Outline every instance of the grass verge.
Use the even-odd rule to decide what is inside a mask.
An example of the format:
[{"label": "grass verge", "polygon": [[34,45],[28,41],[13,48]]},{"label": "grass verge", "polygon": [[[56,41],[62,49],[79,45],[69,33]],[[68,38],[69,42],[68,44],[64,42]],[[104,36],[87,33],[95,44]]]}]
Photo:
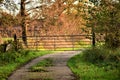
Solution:
[{"label": "grass verge", "polygon": [[120,52],[118,51],[114,51],[102,49],[90,49],[88,50],[87,50],[80,54],[73,57],[68,61],[68,65],[71,69],[75,75],[77,79],[78,80],[119,80],[120,78],[120,60],[117,58],[120,58]]},{"label": "grass verge", "polygon": [[51,58],[47,58],[43,60],[38,63],[30,68],[31,71],[34,72],[43,72],[41,71],[46,72],[47,72],[46,67],[53,66],[53,60]]},{"label": "grass verge", "polygon": [[0,56],[0,80],[6,80],[11,73],[22,65],[26,63],[32,59],[37,57],[40,56],[50,53],[52,52],[49,51],[20,51],[20,53],[16,52],[10,53],[12,52],[6,53],[1,53]]}]

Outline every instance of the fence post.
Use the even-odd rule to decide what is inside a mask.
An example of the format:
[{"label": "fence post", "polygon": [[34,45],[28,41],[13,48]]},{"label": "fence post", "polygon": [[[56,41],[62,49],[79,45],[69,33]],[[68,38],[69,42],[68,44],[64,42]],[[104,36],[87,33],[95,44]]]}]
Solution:
[{"label": "fence post", "polygon": [[94,48],[96,43],[95,38],[95,34],[94,27],[92,27],[92,45]]},{"label": "fence post", "polygon": [[16,52],[18,50],[17,46],[18,48],[17,37],[15,33],[13,37],[14,37],[15,49]]}]

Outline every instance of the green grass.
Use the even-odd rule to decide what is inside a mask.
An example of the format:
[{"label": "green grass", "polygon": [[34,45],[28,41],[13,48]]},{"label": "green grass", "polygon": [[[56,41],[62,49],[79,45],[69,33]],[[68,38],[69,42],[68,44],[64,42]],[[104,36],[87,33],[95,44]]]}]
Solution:
[{"label": "green grass", "polygon": [[[99,51],[95,50],[94,51],[92,50],[90,51],[89,49],[87,52],[87,57],[86,55],[85,57],[86,53],[84,52],[82,53],[73,57],[68,61],[68,65],[71,69],[75,75],[77,79],[78,80],[119,80],[120,78],[120,61],[115,58],[114,57],[115,52],[114,54],[113,52],[113,55],[110,54],[106,55],[106,54],[102,57],[104,57],[103,61],[102,58],[101,54],[98,54],[104,51],[100,50],[102,51],[97,50]],[[106,52],[108,51],[104,52],[104,53],[108,53]],[[88,55],[89,53],[92,55]],[[120,57],[120,56],[118,53],[119,57]]]},{"label": "green grass", "polygon": [[6,80],[11,73],[22,65],[26,63],[32,59],[36,57],[41,56],[52,52],[48,51],[36,51],[38,52],[34,51],[22,51],[19,53],[16,52],[10,53],[11,52],[7,53],[2,53],[4,54],[0,53],[0,60],[1,58],[0,65],[0,80]]},{"label": "green grass", "polygon": [[43,72],[41,71],[45,72],[47,71],[46,68],[46,67],[53,66],[53,60],[51,58],[47,58],[43,60],[38,63],[30,68],[31,71],[36,72]]},{"label": "green grass", "polygon": [[13,38],[2,38],[3,41],[13,40]]}]

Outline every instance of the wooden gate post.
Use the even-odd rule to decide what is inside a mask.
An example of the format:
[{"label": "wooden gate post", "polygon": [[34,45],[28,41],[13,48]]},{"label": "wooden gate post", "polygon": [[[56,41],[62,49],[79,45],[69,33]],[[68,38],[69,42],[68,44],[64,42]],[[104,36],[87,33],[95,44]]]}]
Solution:
[{"label": "wooden gate post", "polygon": [[16,33],[15,35],[14,33],[14,42],[15,46],[14,44],[15,50],[16,52],[18,49],[17,37]]},{"label": "wooden gate post", "polygon": [[94,27],[92,27],[92,45],[94,48],[96,43],[95,38],[95,34]]}]

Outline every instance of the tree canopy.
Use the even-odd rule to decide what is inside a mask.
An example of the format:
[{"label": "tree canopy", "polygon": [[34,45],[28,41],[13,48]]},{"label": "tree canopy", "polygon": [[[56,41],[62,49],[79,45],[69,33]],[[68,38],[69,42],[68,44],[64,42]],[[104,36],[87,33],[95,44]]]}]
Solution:
[{"label": "tree canopy", "polygon": [[[22,32],[23,36],[27,36],[26,32],[27,22],[31,22],[34,20],[42,21],[42,23],[41,23],[44,28],[44,29],[48,30],[48,29],[56,26],[60,28],[59,26],[70,26],[77,27],[76,30],[82,28],[80,27],[84,27],[89,26],[89,28],[94,28],[94,30],[96,34],[98,33],[104,35],[105,35],[105,37],[106,45],[110,44],[109,47],[119,47],[120,45],[120,37],[117,36],[120,36],[120,27],[119,29],[120,23],[120,0],[32,0],[21,0],[20,4],[20,8],[18,8],[18,7],[14,0],[0,0],[0,3],[4,5],[4,6],[3,10],[5,8],[10,12],[14,12],[17,10],[19,10],[19,14],[21,17],[21,18],[19,17],[21,21],[17,21],[22,23],[21,24],[23,33]],[[17,18],[16,16],[12,17],[13,14],[7,15],[9,17],[6,17],[5,15],[3,21],[1,18],[1,23],[7,24],[8,20],[9,20],[13,20],[9,23],[12,24],[14,23],[12,21],[16,20]],[[61,19],[64,15],[64,19],[65,20]],[[87,29],[84,29],[84,31],[87,31]],[[71,32],[70,34],[74,33],[75,32]],[[3,15],[2,12],[1,14]],[[89,29],[88,31],[90,31]],[[3,16],[2,17],[3,19]],[[5,19],[7,20],[4,20]]]},{"label": "tree canopy", "polygon": [[118,0],[114,1],[112,0],[106,1],[108,0],[101,0],[100,5],[98,6],[96,6],[90,9],[89,12],[90,16],[86,19],[90,21],[88,21],[88,26],[95,27],[95,31],[96,33],[105,34],[105,38],[106,46],[110,47],[111,48],[115,48],[120,47],[120,27],[119,29],[120,23],[120,17],[119,19],[120,13],[120,4]]}]

